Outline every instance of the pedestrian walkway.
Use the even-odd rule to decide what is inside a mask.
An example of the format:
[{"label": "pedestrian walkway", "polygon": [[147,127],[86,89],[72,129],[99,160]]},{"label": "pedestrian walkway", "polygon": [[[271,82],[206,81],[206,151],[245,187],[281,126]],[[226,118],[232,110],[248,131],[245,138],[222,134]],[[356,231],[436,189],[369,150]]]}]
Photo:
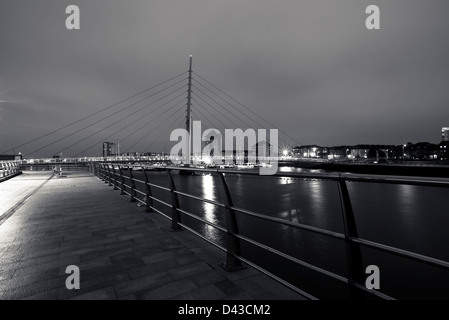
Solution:
[{"label": "pedestrian walkway", "polygon": [[[48,171],[35,172],[30,171],[0,184],[0,299],[45,299],[49,300],[72,299],[135,299],[158,300],[174,299],[183,300],[216,300],[227,299],[250,300],[285,300],[304,299],[299,295],[251,267],[234,272],[226,272],[218,263],[225,260],[225,253],[187,231],[171,232],[166,229],[171,222],[156,213],[145,213],[143,208],[129,201],[129,197],[124,196],[87,172],[66,172],[66,177],[58,178]],[[65,272],[68,265],[77,265],[80,270],[80,289],[67,290],[65,283],[68,276]]]}]

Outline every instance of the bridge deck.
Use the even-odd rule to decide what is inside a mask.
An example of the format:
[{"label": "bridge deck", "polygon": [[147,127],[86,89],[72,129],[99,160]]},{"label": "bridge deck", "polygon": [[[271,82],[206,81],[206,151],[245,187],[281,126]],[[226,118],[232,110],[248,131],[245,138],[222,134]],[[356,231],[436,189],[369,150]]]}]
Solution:
[{"label": "bridge deck", "polygon": [[[166,230],[169,221],[155,213],[146,213],[126,196],[121,196],[88,172],[66,172],[67,177],[55,178],[47,171],[26,171],[21,175],[0,184],[0,299],[50,299],[141,299],[154,300],[177,299],[213,300],[230,299],[248,300],[277,299],[288,300],[304,298],[250,267],[236,272],[226,272],[217,264],[225,259],[225,253],[187,231],[173,233]],[[80,270],[80,290],[68,290],[64,284],[69,275],[64,272],[68,265],[77,265]]]}]

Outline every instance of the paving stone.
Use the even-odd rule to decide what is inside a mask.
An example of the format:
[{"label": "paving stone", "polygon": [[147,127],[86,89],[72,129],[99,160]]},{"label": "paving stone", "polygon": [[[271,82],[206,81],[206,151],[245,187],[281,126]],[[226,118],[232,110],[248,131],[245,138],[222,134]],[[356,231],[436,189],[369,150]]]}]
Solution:
[{"label": "paving stone", "polygon": [[170,298],[170,299],[175,300],[218,300],[225,299],[227,296],[223,291],[219,290],[216,286],[212,285],[207,285],[207,286],[196,289]]},{"label": "paving stone", "polygon": [[[120,192],[109,187],[87,172],[70,172],[65,179],[50,178],[49,173],[32,172],[16,177],[0,184],[1,195],[7,194],[7,203],[0,203],[0,296],[1,300],[25,299],[29,300],[98,299],[104,300],[111,299],[127,300],[142,299],[258,299],[272,296],[276,298],[291,297],[287,289],[281,290],[257,271],[251,268],[231,273],[225,271],[217,265],[226,256],[221,251],[186,231],[180,232],[168,232],[167,227],[171,224],[167,219],[155,213],[147,214],[127,197],[119,197]],[[73,264],[80,268],[80,290],[69,290],[64,286],[68,276],[65,272],[67,266]],[[31,197],[19,205],[24,196],[32,193]],[[12,208],[12,212],[5,220],[1,217]],[[277,293],[270,296],[270,290]]]},{"label": "paving stone", "polygon": [[136,294],[137,299],[148,300],[163,300],[168,299],[187,292],[195,290],[198,288],[191,280],[187,279],[181,279],[183,280],[174,281],[154,289],[145,291],[140,293]]},{"label": "paving stone", "polygon": [[175,258],[175,254],[171,251],[166,251],[160,253],[154,254],[150,256],[146,256],[142,259],[147,265],[163,261],[168,260],[173,260],[171,259]]},{"label": "paving stone", "polygon": [[243,292],[242,288],[227,279],[219,282],[214,283],[216,284],[214,285],[227,295],[231,296],[232,295],[242,292]]},{"label": "paving stone", "polygon": [[198,262],[187,265],[184,265],[174,269],[172,269],[168,271],[171,276],[175,279],[179,279],[192,276],[201,273],[211,270],[211,266],[206,263],[202,261],[198,261]]},{"label": "paving stone", "polygon": [[172,278],[165,272],[158,272],[160,273],[153,274],[148,276],[135,279],[118,284],[114,286],[118,297],[129,295],[129,294],[147,290],[152,288],[156,288],[163,284],[172,282]]},{"label": "paving stone", "polygon": [[57,289],[53,289],[53,290],[42,292],[24,298],[21,300],[57,300],[58,298],[58,291]]},{"label": "paving stone", "polygon": [[100,275],[94,278],[86,279],[81,272],[80,279],[80,289],[74,289],[70,290],[64,287],[60,287],[58,291],[58,299],[70,299],[78,295],[83,294],[113,286],[117,284],[125,282],[130,280],[130,278],[126,271],[110,274]]},{"label": "paving stone", "polygon": [[100,289],[83,294],[74,296],[75,297],[70,298],[70,300],[114,300],[116,299],[116,295],[113,287],[107,287],[109,288]]},{"label": "paving stone", "polygon": [[214,269],[215,270],[212,270],[193,275],[189,278],[199,287],[201,287],[216,283],[222,281],[226,279],[223,275],[219,273]]},{"label": "paving stone", "polygon": [[131,277],[131,278],[135,279],[141,277],[164,271],[168,271],[175,268],[179,267],[179,265],[176,261],[172,260],[166,260],[162,261],[139,267],[133,268],[128,271]]}]

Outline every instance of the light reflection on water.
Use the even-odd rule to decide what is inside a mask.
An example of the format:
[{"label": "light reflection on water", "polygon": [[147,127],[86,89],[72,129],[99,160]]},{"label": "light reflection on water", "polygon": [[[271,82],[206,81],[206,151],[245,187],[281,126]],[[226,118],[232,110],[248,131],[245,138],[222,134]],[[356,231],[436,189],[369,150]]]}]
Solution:
[{"label": "light reflection on water", "polygon": [[419,235],[419,227],[416,220],[415,216],[419,201],[418,188],[417,186],[407,185],[397,185],[398,193],[398,205],[400,209],[397,210],[398,214],[398,218],[403,222],[402,226],[406,231],[407,233],[412,234]]},{"label": "light reflection on water", "polygon": [[[378,183],[370,183],[348,182],[348,187],[360,236],[372,240],[449,261],[447,227],[449,223],[445,202],[449,195],[449,189],[403,185],[390,185]],[[254,177],[226,174],[225,176],[235,206],[283,219],[343,233],[341,208],[337,184],[333,181],[279,177]],[[342,274],[341,270],[345,269],[344,256],[345,252],[335,245],[337,240],[321,237],[289,227],[271,224],[242,215],[238,217],[239,229],[242,234],[293,255],[331,271]],[[186,192],[194,190],[196,196],[222,202],[221,191],[218,179],[211,174],[197,176],[177,176],[175,183],[184,187]],[[224,210],[214,204],[193,202],[185,202],[189,207],[189,211],[197,214],[211,223],[225,225]],[[197,224],[196,228],[208,238],[223,244],[223,233],[208,225]],[[374,262],[383,263],[382,268],[392,268],[389,256],[380,256],[376,253]],[[309,173],[317,170],[281,167],[281,172],[304,172]],[[166,181],[166,175],[159,174],[160,181]],[[384,274],[384,286],[388,287],[387,278]],[[394,274],[390,281],[394,282],[398,275]],[[270,261],[273,265],[279,263]]]},{"label": "light reflection on water", "polygon": [[[204,198],[211,200],[217,201],[216,192],[217,194],[218,189],[214,182],[213,176],[211,174],[208,174],[200,176],[201,182],[202,193]],[[218,224],[217,215],[217,207],[211,203],[203,202],[202,207],[204,214],[204,219],[214,224]],[[207,238],[211,239],[216,242],[220,241],[219,240],[219,231],[215,228],[211,226],[206,224],[203,230],[204,234]]]}]

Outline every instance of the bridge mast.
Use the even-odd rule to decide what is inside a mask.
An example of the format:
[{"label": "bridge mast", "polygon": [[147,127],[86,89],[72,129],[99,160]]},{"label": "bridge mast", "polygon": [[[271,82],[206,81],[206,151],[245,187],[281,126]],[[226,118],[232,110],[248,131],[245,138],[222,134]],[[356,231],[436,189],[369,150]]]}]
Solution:
[{"label": "bridge mast", "polygon": [[186,125],[186,129],[188,133],[189,138],[189,142],[187,147],[187,151],[186,153],[188,158],[187,159],[187,163],[190,164],[191,146],[191,96],[192,76],[192,55],[190,55],[189,67],[188,88],[187,106]]}]

